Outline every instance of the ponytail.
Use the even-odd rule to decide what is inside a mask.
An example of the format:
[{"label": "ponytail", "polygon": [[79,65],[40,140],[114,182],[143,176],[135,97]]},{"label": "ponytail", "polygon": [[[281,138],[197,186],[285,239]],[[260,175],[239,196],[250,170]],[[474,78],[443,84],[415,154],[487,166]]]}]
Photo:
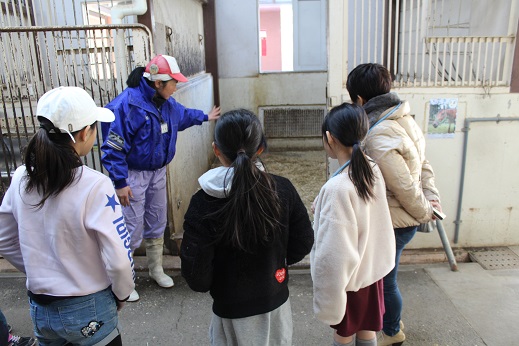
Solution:
[{"label": "ponytail", "polygon": [[76,168],[82,166],[82,161],[72,145],[70,136],[66,133],[50,133],[44,128],[53,127],[52,123],[43,117],[39,117],[42,126],[29,141],[24,153],[24,162],[26,166],[27,174],[27,184],[24,190],[28,193],[35,190],[43,197],[35,207],[42,208],[46,200],[52,196],[56,196],[74,181]]},{"label": "ponytail", "polygon": [[258,118],[252,113],[244,109],[228,112],[220,117],[215,128],[215,144],[226,158],[232,162],[231,166],[234,170],[231,187],[227,196],[228,201],[216,214],[219,220],[222,220],[222,238],[234,247],[250,253],[254,252],[258,244],[265,244],[273,240],[279,233],[279,219],[281,215],[281,204],[276,191],[275,182],[271,176],[257,167],[256,162],[258,150],[265,149],[266,142]]},{"label": "ponytail", "polygon": [[127,79],[126,83],[128,87],[132,87],[133,88],[139,86],[142,77],[144,72],[145,72],[145,68],[146,67],[138,66],[131,72]]},{"label": "ponytail", "polygon": [[368,201],[374,197],[373,187],[375,182],[375,176],[372,167],[372,163],[365,154],[360,146],[360,142],[366,137],[369,127],[369,121],[367,115],[362,107],[354,104],[342,103],[344,104],[332,108],[323,121],[322,130],[323,138],[326,138],[326,132],[328,131],[343,145],[347,147],[352,147],[352,153],[350,161],[348,174],[355,187],[357,193],[364,201]]},{"label": "ponytail", "polygon": [[354,185],[357,193],[364,201],[368,201],[375,196],[374,195],[373,187],[375,182],[375,176],[372,167],[372,165],[358,143],[355,143],[353,147],[352,155],[350,161],[350,167],[348,174]]}]

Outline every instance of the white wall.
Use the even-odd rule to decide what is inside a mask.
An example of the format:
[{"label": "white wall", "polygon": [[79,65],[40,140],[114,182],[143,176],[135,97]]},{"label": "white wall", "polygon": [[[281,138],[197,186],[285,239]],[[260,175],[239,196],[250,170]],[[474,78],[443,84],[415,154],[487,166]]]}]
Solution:
[{"label": "white wall", "polygon": [[259,74],[258,10],[256,1],[227,0],[216,2],[216,21],[220,96],[220,103],[223,111],[239,108],[245,108],[257,113],[260,106],[290,105],[324,105],[326,101],[325,89],[326,85],[326,72],[288,73]]},{"label": "white wall", "polygon": [[[516,170],[519,165],[519,157],[516,151],[519,146],[519,121],[483,122],[470,123],[468,132],[467,154],[458,243],[453,243],[461,177],[465,118],[473,119],[482,118],[506,117],[519,118],[519,94],[510,94],[506,88],[491,90],[489,94],[484,94],[481,89],[446,89],[409,88],[393,90],[410,102],[412,112],[425,134],[429,112],[429,100],[433,98],[459,98],[458,111],[454,138],[429,138],[426,133],[427,149],[426,154],[435,171],[437,186],[440,190],[442,206],[447,216],[443,223],[452,246],[471,247],[510,245],[519,244],[519,181]],[[441,247],[440,237],[434,234],[419,234],[410,244],[409,248]]]},{"label": "white wall", "polygon": [[[155,54],[165,54],[174,56],[177,60],[182,72],[187,76],[195,74],[205,70],[205,59],[203,17],[202,5],[200,1],[194,0],[163,0],[159,1],[155,0],[153,3],[153,14],[155,22],[154,31],[154,44]],[[171,30],[170,35],[167,30]]]},{"label": "white wall", "polygon": [[[519,94],[510,94],[506,88],[492,90],[487,94],[482,93],[481,89],[455,88],[400,88],[391,91],[398,93],[401,99],[409,101],[411,109],[426,138],[426,156],[435,170],[436,184],[440,192],[442,208],[447,217],[442,223],[452,247],[474,247],[519,245],[519,181],[517,177],[519,138]],[[458,106],[455,134],[451,137],[433,137],[427,135],[430,100],[438,98],[458,98]],[[407,248],[442,248],[439,236],[435,232],[428,234],[419,233]],[[467,134],[466,162],[462,195],[460,193],[464,138]],[[329,170],[332,174],[338,167],[337,160],[330,160]],[[476,122],[475,119],[500,117],[501,121],[492,121]],[[465,118],[472,120],[467,131],[464,127]],[[459,221],[457,215],[460,196],[462,201]],[[456,227],[458,221],[458,242],[454,243]],[[514,117],[513,121],[505,120]]]},{"label": "white wall", "polygon": [[[168,201],[169,205],[168,214],[169,227],[175,238],[179,238],[183,233],[183,219],[192,195],[199,188],[198,179],[210,166],[214,157],[212,152],[211,143],[213,139],[214,122],[205,122],[200,126],[193,126],[179,133],[178,137],[175,157],[168,167]],[[209,74],[202,74],[181,87],[173,96],[176,100],[186,107],[200,109],[207,114],[213,108],[213,77]]]},{"label": "white wall", "polygon": [[[213,77],[205,72],[205,59],[203,17],[202,1],[194,0],[154,0],[153,5],[153,14],[155,22],[154,33],[154,54],[168,54],[176,57],[182,73],[186,75],[190,80],[188,84],[180,83],[178,91],[172,96],[185,107],[199,109],[208,114],[214,105],[213,90]],[[173,238],[181,238],[183,233],[183,225],[184,215],[194,192],[199,188],[198,177],[205,173],[210,166],[214,157],[211,146],[213,135],[214,122],[206,122],[200,126],[195,126],[178,133],[178,137],[175,157],[168,167],[168,227]],[[172,30],[171,35],[167,35],[168,26]]]},{"label": "white wall", "polygon": [[258,18],[257,1],[229,0],[224,1],[215,1],[218,61],[219,76],[221,79],[232,78],[255,77],[258,75],[259,67]]},{"label": "white wall", "polygon": [[[436,98],[457,98],[459,103],[455,136],[451,138],[431,138],[426,135],[427,147],[427,157],[432,164],[436,174],[436,182],[441,194],[442,206],[447,216],[443,224],[449,238],[454,247],[477,247],[519,244],[519,181],[516,170],[519,165],[519,157],[516,152],[519,147],[519,121],[481,122],[471,123],[468,132],[463,130],[465,119],[502,117],[517,118],[519,114],[519,94],[511,94],[508,88],[501,87],[481,88],[395,88],[401,98],[408,100],[419,124],[426,133],[430,99]],[[356,47],[352,42],[348,42],[348,30],[346,8],[343,2],[329,2],[329,71],[328,80],[330,104],[334,106],[350,99],[344,85],[349,71],[353,66],[347,66],[352,63],[347,59],[348,51]],[[515,35],[517,24],[517,5],[509,14],[505,11],[500,12],[492,10],[492,16],[502,16],[503,20],[495,24],[489,32],[495,33],[511,27]],[[441,248],[441,241],[436,233],[420,234],[409,244],[409,248]],[[456,220],[458,203],[460,196],[462,159],[464,135],[468,134],[468,145],[465,177],[460,218]],[[471,8],[471,20],[482,17],[482,6]],[[457,245],[453,243],[456,225],[460,225]],[[470,33],[475,35],[484,25],[479,22]],[[509,8],[511,3],[507,0],[500,0],[495,3]],[[494,25],[486,19],[486,26]],[[334,30],[334,28],[346,28],[343,30]],[[330,172],[334,169],[331,163]],[[478,18],[477,11],[481,12]]]}]

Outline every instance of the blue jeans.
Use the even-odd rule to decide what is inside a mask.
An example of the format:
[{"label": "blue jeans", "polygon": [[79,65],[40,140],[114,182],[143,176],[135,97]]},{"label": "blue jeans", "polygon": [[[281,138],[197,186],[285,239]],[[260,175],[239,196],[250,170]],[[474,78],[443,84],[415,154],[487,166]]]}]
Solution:
[{"label": "blue jeans", "polygon": [[394,229],[396,244],[396,249],[395,266],[391,272],[385,276],[383,280],[384,286],[384,295],[385,313],[383,319],[383,330],[386,335],[393,336],[399,332],[400,328],[399,324],[401,319],[402,305],[402,298],[398,287],[397,278],[397,274],[399,265],[399,261],[404,248],[412,239],[416,233],[417,229],[417,226],[412,226],[410,227]]},{"label": "blue jeans", "polygon": [[70,298],[55,301],[49,304],[38,304],[33,299],[29,299],[30,305],[30,312],[34,327],[34,332],[41,346],[61,346],[69,343],[75,345],[91,346],[103,341],[109,341],[119,335],[118,329],[116,330],[118,323],[118,318],[115,298],[110,288],[86,296]]}]

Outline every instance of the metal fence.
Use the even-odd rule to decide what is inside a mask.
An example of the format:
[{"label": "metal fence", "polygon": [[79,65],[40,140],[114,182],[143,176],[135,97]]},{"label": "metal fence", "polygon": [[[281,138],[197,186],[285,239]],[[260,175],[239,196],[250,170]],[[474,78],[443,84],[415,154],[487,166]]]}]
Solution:
[{"label": "metal fence", "polygon": [[[35,115],[37,99],[47,91],[60,85],[77,86],[87,90],[99,106],[104,106],[123,89],[125,81],[120,76],[125,75],[135,67],[149,60],[152,51],[150,33],[147,27],[138,24],[114,25],[6,27],[0,28],[0,120],[1,124],[0,139],[2,146],[0,153],[0,170],[1,174],[0,199],[3,195],[14,171],[21,163],[21,152],[37,128]],[[86,165],[101,171],[99,144],[102,140],[99,137],[92,151],[85,159]],[[124,64],[115,62],[115,42],[117,37],[124,37],[124,45],[126,60]]]},{"label": "metal fence", "polygon": [[480,87],[505,86],[509,85],[517,22],[516,14],[518,5],[516,0],[494,2],[482,0],[347,0],[348,40],[348,59],[349,70],[361,63],[371,62],[386,65],[394,76],[395,87],[432,87],[445,86]]}]

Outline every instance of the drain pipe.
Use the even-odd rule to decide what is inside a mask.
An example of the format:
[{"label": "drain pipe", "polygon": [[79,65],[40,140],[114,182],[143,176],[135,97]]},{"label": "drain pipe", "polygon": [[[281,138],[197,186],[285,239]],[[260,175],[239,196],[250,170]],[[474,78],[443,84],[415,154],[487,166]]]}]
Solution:
[{"label": "drain pipe", "polygon": [[[124,37],[124,30],[119,29],[115,29],[115,60],[117,73],[120,79],[117,85],[118,92],[121,92],[128,77],[127,64],[127,49]],[[122,24],[124,17],[134,15],[142,15],[146,13],[148,9],[146,0],[135,0],[131,1],[122,1],[113,6],[111,10],[112,24]]]},{"label": "drain pipe", "polygon": [[470,128],[469,125],[474,122],[494,122],[498,123],[501,121],[519,121],[519,117],[501,117],[498,115],[497,117],[483,118],[466,118],[464,122],[464,127],[462,130],[464,133],[464,137],[462,159],[461,175],[460,182],[460,186],[458,196],[458,201],[456,217],[455,224],[455,230],[454,241],[455,245],[458,241],[459,235],[459,228],[461,223],[460,216],[461,218],[462,200],[463,194],[466,163],[468,143],[468,136]]}]

